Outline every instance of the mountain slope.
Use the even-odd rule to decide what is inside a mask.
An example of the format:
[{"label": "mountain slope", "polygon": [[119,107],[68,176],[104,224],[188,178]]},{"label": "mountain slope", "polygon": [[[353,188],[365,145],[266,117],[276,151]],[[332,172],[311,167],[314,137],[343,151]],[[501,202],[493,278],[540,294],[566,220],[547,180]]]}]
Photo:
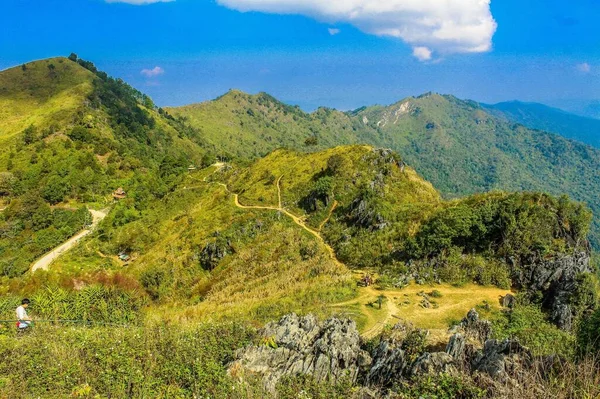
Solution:
[{"label": "mountain slope", "polygon": [[[493,285],[507,289],[513,286],[528,289],[530,283],[522,281],[532,268],[548,267],[540,263],[579,257],[586,272],[587,235],[592,214],[581,204],[539,193],[492,193],[475,195],[458,200],[444,201],[432,185],[423,179],[394,152],[364,146],[344,146],[309,154],[286,150],[278,150],[246,167],[220,165],[192,173],[168,196],[153,201],[137,220],[123,222],[123,216],[134,210],[135,204],[122,204],[103,221],[94,239],[58,261],[53,267],[63,272],[69,270],[72,281],[86,281],[89,285],[106,272],[124,274],[153,301],[152,315],[176,320],[237,318],[265,321],[288,312],[316,312],[326,315],[336,311],[330,306],[345,302],[357,294],[349,268],[380,273],[380,284],[403,288],[408,282]],[[125,270],[116,255],[123,251],[132,255],[133,261]],[[541,289],[547,299],[547,307],[554,310],[554,294],[544,285]],[[182,309],[173,311],[175,302]]]},{"label": "mountain slope", "polygon": [[213,101],[176,108],[165,108],[170,114],[182,118],[201,131],[204,137],[214,150],[225,155],[247,158],[255,158],[263,156],[277,148],[284,147],[299,149],[305,147],[313,151],[343,144],[350,144],[356,142],[354,121],[341,112],[329,109],[322,108],[310,114],[303,112],[300,108],[287,105],[280,102],[266,93],[251,95],[239,91],[233,90]]},{"label": "mountain slope", "polygon": [[29,63],[4,71],[0,72],[0,142],[15,136],[30,125],[49,126],[53,124],[69,123],[75,111],[83,106],[84,101],[93,89],[94,74],[74,63],[63,58],[55,58]]},{"label": "mountain slope", "polygon": [[[281,147],[287,147],[310,152],[332,145],[361,143],[390,148],[402,154],[405,161],[416,169],[446,197],[451,198],[492,190],[523,191],[544,191],[556,195],[567,194],[576,200],[587,202],[594,212],[600,216],[600,150],[564,138],[557,135],[527,128],[490,114],[483,106],[471,101],[463,101],[451,96],[432,94],[408,98],[389,106],[366,107],[347,113],[322,109],[308,115],[298,110],[291,112],[267,95],[250,96],[235,92],[213,101],[196,106],[172,109],[168,112],[184,118],[208,136],[212,136],[215,150],[250,157]],[[591,239],[597,248],[600,244],[600,219],[595,218]],[[314,145],[305,145],[304,140],[314,136]]]},{"label": "mountain slope", "polygon": [[506,102],[491,105],[483,105],[487,110],[493,114],[503,118],[510,122],[519,123],[530,128],[542,130],[559,134],[564,137],[575,140],[600,148],[600,120],[596,119],[579,116],[562,110],[535,103],[527,103],[516,101]]},{"label": "mountain slope", "polygon": [[70,59],[60,58],[38,61],[0,72],[0,210],[0,275],[14,276],[23,273],[34,259],[61,243],[91,222],[91,218],[84,206],[106,207],[112,199],[110,194],[119,187],[124,187],[130,198],[135,198],[136,211],[126,217],[133,218],[147,205],[149,200],[167,195],[190,163],[199,164],[205,151],[199,134],[193,129],[168,117],[153,105],[149,98],[121,81],[109,77],[96,69],[94,65],[73,55]]}]

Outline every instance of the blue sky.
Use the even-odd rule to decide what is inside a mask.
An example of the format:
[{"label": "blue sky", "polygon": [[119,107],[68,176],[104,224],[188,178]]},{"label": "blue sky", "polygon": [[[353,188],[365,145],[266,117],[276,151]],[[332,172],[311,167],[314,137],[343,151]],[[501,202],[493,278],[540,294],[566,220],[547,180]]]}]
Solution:
[{"label": "blue sky", "polygon": [[[387,104],[408,96],[434,91],[485,102],[495,102],[515,99],[556,104],[600,99],[600,0],[557,1],[553,0],[492,0],[491,5],[482,8],[480,0],[418,0],[432,6],[415,8],[415,0],[385,0],[397,7],[374,16],[373,12],[350,18],[342,6],[343,0],[331,0],[328,4],[340,4],[339,8],[327,8],[314,0],[180,0],[143,5],[126,4],[139,1],[107,2],[103,0],[2,0],[0,4],[0,70],[26,61],[75,52],[111,75],[119,77],[152,96],[158,105],[179,105],[211,99],[233,88],[251,92],[266,91],[283,100],[310,109],[323,105],[346,109],[374,103]],[[419,17],[437,18],[452,28],[451,39],[439,39],[439,35],[414,24]],[[367,6],[382,4],[382,0],[344,0]],[[450,8],[440,12],[436,2],[450,4]],[[484,21],[474,31],[469,21]]]}]

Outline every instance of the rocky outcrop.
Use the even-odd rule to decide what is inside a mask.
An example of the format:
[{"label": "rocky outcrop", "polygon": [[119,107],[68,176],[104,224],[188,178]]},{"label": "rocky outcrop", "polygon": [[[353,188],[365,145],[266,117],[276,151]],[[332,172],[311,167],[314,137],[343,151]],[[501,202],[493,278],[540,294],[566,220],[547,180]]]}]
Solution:
[{"label": "rocky outcrop", "polygon": [[491,340],[486,341],[482,350],[477,352],[471,362],[473,372],[479,372],[486,373],[495,380],[502,381],[507,381],[511,378],[517,378],[520,370],[531,367],[533,358],[530,351],[515,340],[507,339],[503,341]]},{"label": "rocky outcrop", "polygon": [[422,337],[424,330],[416,329],[405,323],[399,323],[380,340],[379,344],[372,349],[370,354],[361,348],[361,342],[354,321],[332,318],[320,324],[314,316],[300,317],[294,314],[283,317],[279,322],[268,324],[262,332],[262,344],[250,346],[236,353],[236,360],[229,365],[229,372],[233,377],[256,376],[261,378],[267,390],[274,392],[281,377],[306,374],[321,382],[339,382],[343,377],[362,384],[366,397],[385,390],[400,382],[424,375],[456,372],[457,370],[478,375],[501,387],[522,383],[525,372],[534,369],[539,373],[557,366],[556,359],[535,359],[528,349],[515,340],[507,339],[502,341],[487,339],[480,343],[476,338],[481,338],[487,334],[487,322],[480,319],[476,311],[471,310],[459,326],[460,331],[451,336],[444,352],[428,352],[423,345],[424,341],[415,337]]},{"label": "rocky outcrop", "polygon": [[410,364],[404,352],[401,347],[393,342],[387,340],[380,343],[380,345],[376,348],[372,354],[373,358],[372,366],[369,371],[366,378],[366,382],[368,386],[373,386],[386,387],[406,374],[410,368]]},{"label": "rocky outcrop", "polygon": [[209,271],[214,269],[223,258],[229,254],[233,252],[230,241],[223,242],[223,240],[218,240],[216,241],[207,243],[203,249],[202,249],[197,257],[202,268]]},{"label": "rocky outcrop", "polygon": [[254,374],[260,376],[268,390],[273,391],[281,377],[302,374],[312,375],[317,381],[336,382],[343,378],[348,378],[352,381],[356,381],[360,371],[368,367],[371,363],[370,355],[360,347],[360,337],[353,321],[346,319],[331,318],[321,324],[311,315],[300,317],[294,314],[285,316],[278,322],[267,325],[261,333],[264,338],[264,344],[250,346],[238,352],[235,361],[229,366],[230,374]]},{"label": "rocky outcrop", "polygon": [[571,330],[576,315],[571,302],[571,294],[575,289],[577,285],[576,279],[579,274],[592,272],[589,251],[581,251],[570,255],[564,255],[549,259],[532,258],[523,265],[518,265],[516,260],[512,259],[513,277],[513,282],[520,288],[533,292],[542,292],[544,296],[544,306],[550,310],[551,318],[560,329]]},{"label": "rocky outcrop", "polygon": [[351,203],[349,210],[349,219],[353,224],[372,231],[377,231],[385,229],[389,223],[381,214],[377,208],[366,198],[360,196]]},{"label": "rocky outcrop", "polygon": [[461,322],[458,326],[458,328],[463,330],[466,336],[477,340],[482,343],[489,339],[491,335],[492,331],[492,326],[490,322],[486,320],[481,320],[478,313],[475,309],[471,309],[466,316]]},{"label": "rocky outcrop", "polygon": [[435,374],[451,372],[455,370],[455,359],[447,353],[443,352],[436,352],[432,353],[426,352],[417,359],[413,364],[411,368],[411,375]]},{"label": "rocky outcrop", "polygon": [[508,294],[503,297],[502,298],[502,306],[506,308],[512,309],[515,306],[516,302],[516,298],[512,294]]}]

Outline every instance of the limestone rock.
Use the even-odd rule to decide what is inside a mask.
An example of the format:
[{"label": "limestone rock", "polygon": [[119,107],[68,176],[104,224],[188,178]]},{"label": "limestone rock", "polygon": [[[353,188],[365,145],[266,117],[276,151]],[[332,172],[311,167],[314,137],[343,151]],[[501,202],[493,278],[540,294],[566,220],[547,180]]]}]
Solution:
[{"label": "limestone rock", "polygon": [[360,337],[353,320],[332,318],[320,324],[314,316],[300,317],[294,314],[284,316],[279,322],[268,324],[262,332],[263,337],[271,343],[267,345],[254,345],[238,351],[236,359],[229,367],[230,374],[242,375],[248,373],[260,375],[267,390],[273,391],[281,377],[302,374],[312,375],[317,381],[325,381],[336,382],[345,377],[355,382],[360,370],[368,367],[371,362],[369,354],[360,348]]},{"label": "limestone rock", "polygon": [[495,380],[503,381],[507,381],[518,374],[519,370],[531,367],[533,358],[530,351],[515,340],[506,339],[505,341],[491,340],[486,341],[483,349],[477,353],[472,362],[472,371],[486,373]]},{"label": "limestone rock", "polygon": [[541,291],[544,296],[544,302],[550,311],[552,319],[559,328],[570,331],[575,316],[573,307],[570,302],[571,293],[576,286],[576,277],[581,273],[588,273],[592,271],[590,264],[590,252],[586,250],[569,255],[563,255],[550,259],[535,257],[522,262],[511,259],[513,268],[513,282],[518,286],[532,292]]},{"label": "limestone rock", "polygon": [[432,353],[426,352],[417,359],[412,366],[411,371],[411,375],[415,376],[417,375],[436,374],[448,372],[455,370],[453,357],[444,352],[438,352]]},{"label": "limestone rock", "polygon": [[389,341],[384,341],[377,347],[373,353],[373,364],[367,375],[366,382],[368,386],[378,386],[385,387],[391,385],[395,381],[401,378],[410,365],[403,350],[399,346]]},{"label": "limestone rock", "polygon": [[515,306],[516,300],[515,296],[511,294],[506,294],[502,299],[502,305],[503,307],[512,309]]}]

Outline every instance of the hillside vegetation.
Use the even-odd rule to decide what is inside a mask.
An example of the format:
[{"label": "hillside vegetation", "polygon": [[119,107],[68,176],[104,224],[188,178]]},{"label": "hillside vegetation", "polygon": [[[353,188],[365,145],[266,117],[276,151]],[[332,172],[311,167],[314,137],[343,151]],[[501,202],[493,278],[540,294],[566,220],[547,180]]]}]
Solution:
[{"label": "hillside vegetation", "polygon": [[[600,173],[600,150],[542,131],[529,129],[521,125],[493,115],[478,103],[435,94],[407,98],[393,105],[365,107],[346,113],[322,108],[309,115],[296,108],[284,105],[264,93],[254,96],[236,92],[232,92],[211,102],[179,108],[168,109],[169,113],[182,118],[209,136],[215,152],[249,158],[254,158],[281,147],[310,152],[341,144],[366,144],[392,149],[401,154],[405,162],[417,170],[438,189],[445,198],[455,198],[492,190],[515,191],[539,191],[557,195],[567,194],[576,200],[587,203],[594,212],[600,214]],[[600,220],[595,218],[590,238],[596,248],[600,243]]]},{"label": "hillside vegetation", "polygon": [[33,62],[0,73],[0,108],[4,114],[0,121],[0,207],[3,211],[0,217],[0,275],[17,276],[26,271],[33,260],[72,235],[91,221],[89,213],[75,210],[86,206],[105,207],[113,191],[122,186],[135,200],[135,207],[123,218],[132,219],[153,198],[161,198],[171,190],[190,163],[199,164],[205,151],[201,146],[201,138],[195,130],[169,118],[146,97],[120,80],[115,80],[96,70],[93,64],[78,59],[73,54],[72,59],[60,58]]},{"label": "hillside vegetation", "polygon": [[[241,383],[231,363],[240,349],[253,344],[259,354],[278,350],[283,365],[296,341],[279,346],[274,336],[261,336],[257,328],[290,312],[320,317],[349,316],[358,323],[361,337],[351,322],[337,322],[331,334],[345,353],[350,346],[375,355],[392,334],[405,335],[400,347],[411,363],[431,349],[440,352],[438,336],[446,336],[472,306],[492,321],[482,325],[487,338],[519,338],[536,356],[558,359],[565,377],[552,370],[539,376],[529,369],[522,375],[535,383],[527,394],[544,392],[557,397],[596,396],[599,377],[593,357],[598,351],[598,288],[588,240],[593,216],[583,199],[596,208],[597,150],[555,136],[509,124],[486,114],[479,105],[447,96],[429,95],[405,100],[390,107],[369,107],[349,113],[321,109],[309,115],[263,94],[254,97],[232,91],[216,101],[169,112],[155,106],[150,98],[74,56],[40,61],[0,73],[0,92],[9,116],[0,120],[0,323],[0,397],[132,397],[297,398],[299,391],[316,398],[348,398],[361,394],[364,381],[318,381],[303,375],[284,377],[270,393],[251,374]],[[493,398],[493,382],[459,371],[391,381],[391,397]],[[94,231],[50,265],[49,270],[28,271],[32,261],[91,223],[89,208],[103,209],[107,214]],[[15,333],[14,312],[23,297],[29,297],[36,326],[25,333]],[[432,335],[405,322],[391,329],[399,317],[434,330]],[[358,280],[369,274],[375,284],[362,286]],[[114,201],[112,193],[120,186],[127,192]],[[514,295],[509,306],[498,301],[510,292]],[[362,143],[403,149],[398,152]],[[328,339],[316,343],[331,350]]]},{"label": "hillside vegetation", "polygon": [[513,101],[483,106],[491,113],[514,123],[518,123],[533,129],[537,129],[559,134],[564,137],[576,140],[600,149],[600,120],[589,117],[585,117],[577,115],[558,109],[535,103],[527,103],[516,101]]}]

